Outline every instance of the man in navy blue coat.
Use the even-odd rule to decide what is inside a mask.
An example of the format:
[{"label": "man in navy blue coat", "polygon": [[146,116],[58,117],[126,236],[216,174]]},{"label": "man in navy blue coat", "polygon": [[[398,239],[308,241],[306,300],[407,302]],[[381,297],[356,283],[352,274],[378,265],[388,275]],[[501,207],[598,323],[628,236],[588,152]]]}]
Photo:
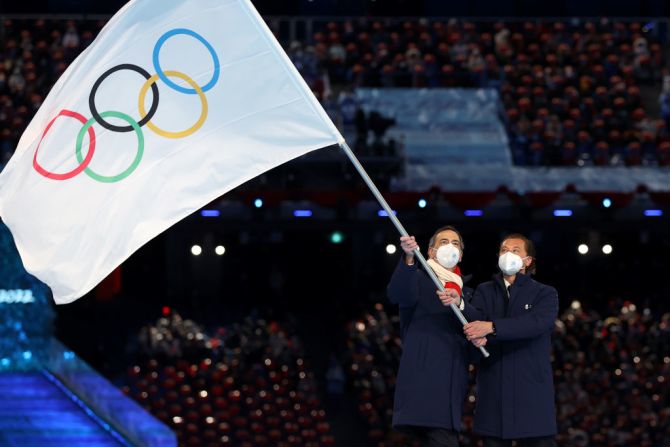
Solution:
[{"label": "man in navy blue coat", "polygon": [[[485,447],[511,447],[513,439],[522,447],[552,447],[556,445],[554,438],[557,431],[553,379],[551,363],[551,336],[558,311],[558,297],[555,288],[539,283],[530,277],[535,271],[535,249],[532,241],[520,234],[512,234],[503,240],[499,248],[499,266],[502,274],[495,275],[492,281],[486,282],[477,287],[471,303],[465,303],[464,315],[471,322],[464,326],[465,335],[479,345],[486,344],[491,354],[489,358],[482,358],[478,368],[474,432],[483,436]],[[459,305],[458,299],[441,296],[441,300],[447,305],[452,301]]]},{"label": "man in navy blue coat", "polygon": [[[404,252],[388,286],[388,295],[391,302],[399,306],[403,351],[397,376],[393,417],[393,427],[420,439],[422,446],[439,447],[458,447],[458,432],[461,426],[462,404],[467,390],[468,368],[468,343],[463,333],[462,325],[449,307],[445,307],[438,298],[435,285],[426,272],[418,268],[414,258],[413,250],[418,248],[414,237],[401,237],[401,246]],[[455,228],[447,226],[438,229],[429,242],[428,263],[453,296],[465,295],[468,302],[472,295],[472,290],[464,287],[457,263],[462,259],[463,239]]]}]

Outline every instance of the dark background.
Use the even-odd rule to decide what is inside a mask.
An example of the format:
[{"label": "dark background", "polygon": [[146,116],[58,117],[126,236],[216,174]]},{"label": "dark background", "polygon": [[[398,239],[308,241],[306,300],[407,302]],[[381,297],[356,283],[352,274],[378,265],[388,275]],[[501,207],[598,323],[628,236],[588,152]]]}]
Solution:
[{"label": "dark background", "polygon": [[[375,303],[386,301],[386,284],[401,254],[386,253],[387,244],[398,244],[398,232],[387,217],[363,220],[347,213],[335,219],[280,217],[277,207],[267,205],[256,212],[251,220],[238,220],[225,217],[211,218],[195,213],[148,243],[121,266],[122,289],[120,294],[109,300],[98,299],[94,291],[72,304],[57,307],[57,336],[90,362],[111,375],[124,362],[118,361],[131,351],[140,327],[157,318],[165,305],[210,328],[235,321],[258,308],[279,316],[289,314],[301,322],[301,334],[306,340],[318,338],[319,348],[326,352],[337,352],[344,348],[336,343],[347,323],[357,318]],[[448,221],[436,217],[435,210],[430,206],[397,212],[409,234],[416,235],[423,253],[434,230],[443,224],[454,224],[462,233],[465,243],[462,271],[472,277],[468,285],[474,287],[497,272],[497,249],[502,238],[511,232],[521,232],[534,240],[537,250],[537,279],[558,288],[561,312],[577,299],[587,308],[605,315],[618,312],[622,302],[630,301],[642,309],[648,307],[659,314],[669,310],[670,283],[666,280],[670,239],[666,217],[631,222],[618,219],[616,210],[599,209],[589,217],[535,219],[519,211],[506,220],[490,217],[464,218]],[[257,180],[252,180],[231,193],[257,188]],[[345,238],[338,244],[331,243],[331,234],[340,231]],[[577,248],[580,243],[589,244],[588,255],[580,255]],[[193,256],[190,249],[196,243],[204,250],[200,256]],[[218,244],[226,247],[225,255],[217,256],[213,251]],[[600,248],[605,244],[613,245],[613,252],[606,256]],[[290,167],[290,163],[274,170],[280,172]],[[293,199],[301,200],[299,191]]]},{"label": "dark background", "polygon": [[[57,336],[100,370],[108,370],[125,363],[118,360],[127,352],[140,327],[158,318],[164,305],[178,310],[183,316],[213,326],[232,321],[252,309],[261,307],[297,315],[300,321],[314,325],[324,340],[324,351],[346,322],[358,317],[362,309],[368,309],[371,302],[385,300],[385,286],[400,254],[387,255],[385,245],[397,242],[398,234],[387,218],[363,221],[345,215],[335,220],[304,219],[280,219],[271,207],[262,209],[252,222],[222,218],[203,219],[197,213],[148,243],[122,265],[122,293],[110,300],[99,300],[93,292],[72,304],[57,307]],[[665,217],[634,222],[617,220],[615,214],[603,210],[593,219],[534,220],[521,212],[505,220],[486,218],[446,222],[436,218],[427,210],[423,213],[398,213],[408,232],[417,236],[424,253],[428,239],[437,227],[452,222],[462,231],[466,245],[462,271],[472,275],[471,286],[486,280],[496,271],[496,248],[504,234],[521,231],[537,242],[538,280],[558,287],[562,310],[578,299],[591,308],[603,311],[624,299],[662,311],[667,310],[670,286],[667,280],[670,231]],[[665,17],[670,10],[665,0],[633,1],[621,0],[540,2],[528,0],[443,1],[439,0],[295,0],[289,1],[255,0],[256,7],[262,15],[359,16],[380,16],[575,17]],[[0,14],[113,14],[125,1],[49,0],[14,1],[0,0]],[[333,231],[342,231],[345,240],[336,246],[329,241]],[[191,245],[201,244],[205,252],[197,258],[190,254]],[[591,251],[585,257],[576,252],[579,243],[588,243]],[[226,246],[226,254],[220,258],[212,252],[217,244]],[[615,248],[608,257],[599,248],[607,242]]]},{"label": "dark background", "polygon": [[[663,0],[643,0],[639,1],[619,0],[600,0],[586,1],[570,0],[550,2],[540,2],[533,0],[480,0],[458,1],[429,0],[253,0],[254,4],[263,15],[292,15],[301,14],[308,15],[407,16],[425,15],[430,16],[522,17],[540,17],[563,16],[596,17],[600,16],[621,17],[658,17],[667,16],[669,11],[667,2]],[[24,1],[2,0],[0,4],[0,13],[112,14],[127,2],[120,0],[36,0]]]}]

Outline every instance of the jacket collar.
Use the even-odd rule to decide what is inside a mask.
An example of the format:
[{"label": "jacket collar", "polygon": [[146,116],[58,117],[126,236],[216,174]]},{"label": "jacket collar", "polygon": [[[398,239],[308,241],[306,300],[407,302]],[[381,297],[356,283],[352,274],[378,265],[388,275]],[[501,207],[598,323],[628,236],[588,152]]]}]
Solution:
[{"label": "jacket collar", "polygon": [[[514,283],[515,287],[522,287],[530,281],[531,281],[531,276],[526,274],[518,273]],[[493,281],[500,287],[502,291],[506,291],[504,279],[502,273],[498,273],[493,275]]]}]

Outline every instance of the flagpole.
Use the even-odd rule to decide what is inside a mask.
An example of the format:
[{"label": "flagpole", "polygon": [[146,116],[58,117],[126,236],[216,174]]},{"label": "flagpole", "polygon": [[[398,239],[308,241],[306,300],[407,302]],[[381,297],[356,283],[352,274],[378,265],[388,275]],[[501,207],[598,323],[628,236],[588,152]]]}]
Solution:
[{"label": "flagpole", "polygon": [[[409,235],[384,198],[346,142],[345,140],[338,144],[348,157],[371,191],[387,214],[398,231],[403,236],[409,236]],[[419,249],[418,248],[413,251],[415,256],[433,281],[440,291],[445,292],[444,286],[427,263]],[[451,303],[450,306],[460,322],[465,326],[468,322],[457,305]],[[482,346],[479,348],[484,357],[489,357],[488,351]]]}]

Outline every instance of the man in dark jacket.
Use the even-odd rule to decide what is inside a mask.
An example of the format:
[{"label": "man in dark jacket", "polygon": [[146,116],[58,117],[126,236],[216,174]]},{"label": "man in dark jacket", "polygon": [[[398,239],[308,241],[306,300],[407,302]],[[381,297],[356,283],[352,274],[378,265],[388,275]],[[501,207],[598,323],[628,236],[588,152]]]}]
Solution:
[{"label": "man in dark jacket", "polygon": [[[479,344],[486,344],[491,354],[489,358],[482,358],[477,371],[477,398],[475,411],[474,432],[484,436],[484,447],[511,447],[514,439],[519,447],[555,447],[556,421],[553,380],[550,356],[551,350],[551,336],[558,310],[558,297],[555,289],[530,278],[535,271],[535,249],[532,241],[520,234],[512,234],[503,240],[499,249],[499,267],[502,273],[494,276],[493,280],[479,285],[470,304],[465,302],[464,316],[471,322],[464,326],[465,336]],[[458,300],[444,295],[439,298],[447,305],[452,302],[459,304]]]},{"label": "man in dark jacket", "polygon": [[[461,426],[462,404],[467,390],[468,362],[466,357],[469,344],[463,334],[462,326],[450,308],[443,306],[436,294],[436,286],[425,271],[419,269],[414,259],[413,250],[418,248],[414,237],[401,237],[401,246],[404,252],[388,286],[388,295],[391,302],[399,305],[403,350],[397,375],[393,419],[393,427],[420,439],[422,446],[441,447],[458,447],[458,432]],[[450,226],[439,228],[429,242],[429,258],[427,262],[453,296],[465,295],[467,302],[472,297],[472,290],[464,287],[457,263],[462,259],[463,241],[456,229]]]}]

